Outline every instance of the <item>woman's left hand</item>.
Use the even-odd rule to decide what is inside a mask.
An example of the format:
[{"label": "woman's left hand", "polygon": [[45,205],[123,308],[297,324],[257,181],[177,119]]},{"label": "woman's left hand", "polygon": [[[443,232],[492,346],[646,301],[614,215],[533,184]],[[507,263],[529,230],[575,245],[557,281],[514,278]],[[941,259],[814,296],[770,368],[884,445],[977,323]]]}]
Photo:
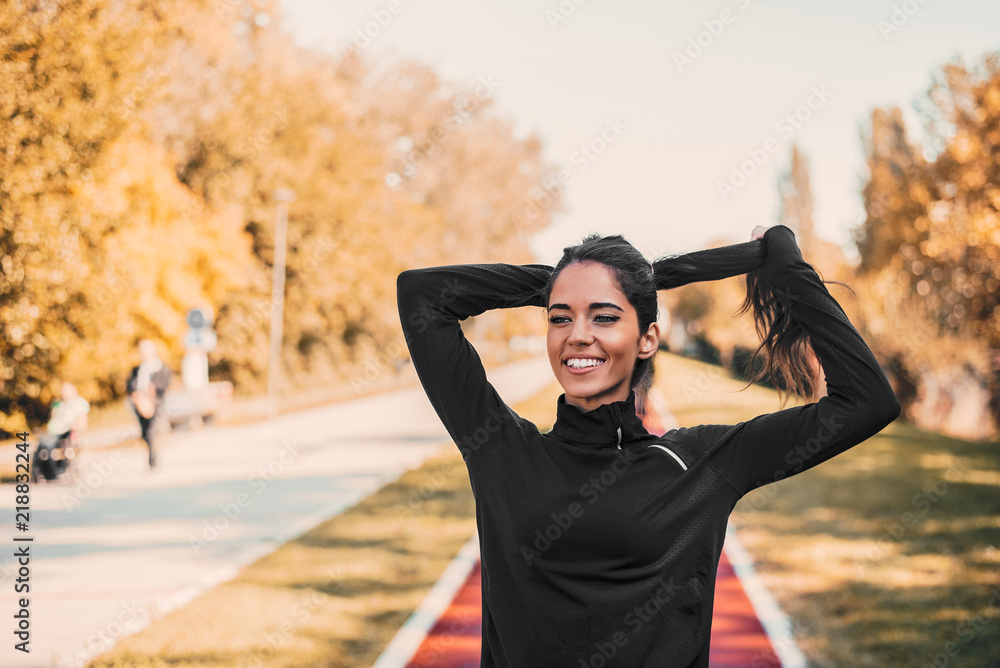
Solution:
[{"label": "woman's left hand", "polygon": [[761,239],[768,228],[758,225],[752,230],[751,235],[751,240]]}]

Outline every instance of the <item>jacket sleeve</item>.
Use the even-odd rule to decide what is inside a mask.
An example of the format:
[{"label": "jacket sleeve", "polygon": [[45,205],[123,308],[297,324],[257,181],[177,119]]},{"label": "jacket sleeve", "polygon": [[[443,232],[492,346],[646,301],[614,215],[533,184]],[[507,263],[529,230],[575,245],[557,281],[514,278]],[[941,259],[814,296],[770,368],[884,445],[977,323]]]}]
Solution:
[{"label": "jacket sleeve", "polygon": [[125,391],[127,396],[130,398],[130,395],[136,390],[137,384],[138,367],[136,366],[131,369],[129,377],[126,382],[126,387]]},{"label": "jacket sleeve", "polygon": [[884,373],[870,349],[829,292],[812,266],[803,260],[791,229],[784,225],[770,227],[763,235],[767,256],[759,274],[808,335],[810,343],[820,361],[826,378],[827,394],[815,402],[761,415],[734,425],[704,425],[676,430],[679,436],[698,439],[700,447],[708,452],[711,464],[741,496],[758,487],[803,472],[868,439],[898,417],[901,407]]},{"label": "jacket sleeve", "polygon": [[157,394],[158,398],[162,398],[170,384],[173,375],[172,371],[165,365],[163,367],[152,375],[151,380],[156,387]]},{"label": "jacket sleeve", "polygon": [[404,270],[397,276],[397,303],[402,329],[416,372],[429,400],[452,438],[460,447],[472,438],[481,443],[483,433],[495,432],[498,413],[509,410],[488,380],[479,355],[464,335],[459,321],[491,309],[527,306],[544,306],[540,293],[554,268],[541,264],[518,265],[496,263],[451,265]]}]

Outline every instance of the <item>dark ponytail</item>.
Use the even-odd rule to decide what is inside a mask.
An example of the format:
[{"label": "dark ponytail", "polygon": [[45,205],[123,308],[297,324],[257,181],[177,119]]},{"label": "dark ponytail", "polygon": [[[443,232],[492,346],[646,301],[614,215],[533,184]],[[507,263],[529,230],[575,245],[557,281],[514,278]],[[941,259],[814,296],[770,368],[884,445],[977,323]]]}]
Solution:
[{"label": "dark ponytail", "polygon": [[[790,395],[811,396],[818,382],[811,367],[807,364],[809,343],[807,334],[762,278],[759,271],[766,258],[766,243],[762,238],[746,242],[660,258],[652,262],[657,289],[669,289],[695,282],[714,280],[745,274],[746,297],[733,317],[737,317],[752,309],[756,332],[762,343],[754,351],[749,364],[749,381],[741,391],[767,374],[775,388],[781,387],[775,377],[775,371],[779,370],[785,387],[780,406],[784,407]],[[757,369],[755,363],[762,349],[766,351],[767,366]]]},{"label": "dark ponytail", "polygon": [[[758,270],[766,259],[766,243],[763,239],[658,258],[650,264],[635,247],[620,235],[603,236],[590,233],[580,244],[564,248],[563,256],[554,268],[548,281],[541,290],[541,304],[548,305],[553,285],[561,270],[573,262],[594,261],[606,265],[616,278],[619,288],[637,312],[640,333],[644,333],[658,317],[657,291],[675,288],[691,283],[721,279],[745,274],[747,297],[733,316],[738,317],[752,308],[756,332],[762,341],[751,357],[748,386],[765,375],[765,368],[755,369],[755,363],[761,350],[765,351],[767,360],[766,373],[776,388],[775,370],[779,370],[784,381],[785,394],[781,401],[782,408],[791,393],[810,396],[817,382],[807,362],[808,336],[784,305],[762,279]],[[642,416],[654,377],[654,355],[646,359],[636,359],[630,387],[636,391],[638,412]]]}]

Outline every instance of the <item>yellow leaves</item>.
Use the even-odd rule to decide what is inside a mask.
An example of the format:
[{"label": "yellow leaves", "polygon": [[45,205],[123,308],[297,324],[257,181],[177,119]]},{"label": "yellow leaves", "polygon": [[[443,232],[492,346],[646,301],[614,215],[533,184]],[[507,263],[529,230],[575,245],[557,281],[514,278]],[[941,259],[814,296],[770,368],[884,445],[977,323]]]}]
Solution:
[{"label": "yellow leaves", "polygon": [[[289,212],[288,280],[285,301],[285,354],[289,368],[310,369],[313,349],[327,362],[348,360],[354,350],[341,340],[345,328],[382,342],[398,335],[393,278],[406,267],[468,261],[532,262],[526,237],[548,226],[559,197],[534,197],[550,167],[541,165],[537,139],[517,140],[508,124],[492,117],[488,98],[471,110],[458,104],[472,93],[441,82],[433,70],[418,63],[372,71],[360,60],[347,68],[329,57],[301,50],[276,26],[236,39],[231,27],[241,18],[216,16],[212,1],[58,0],[41,13],[10,3],[0,4],[0,49],[12,56],[0,61],[0,113],[10,121],[0,125],[0,218],[13,235],[0,235],[0,294],[4,294],[5,327],[0,346],[6,360],[15,337],[20,345],[35,333],[60,354],[58,363],[43,360],[0,389],[0,410],[27,391],[24,382],[45,383],[67,371],[109,395],[121,391],[121,376],[132,362],[136,338],[162,338],[177,363],[187,308],[206,303],[216,308],[219,345],[214,354],[246,391],[259,379],[273,304],[270,297],[276,187],[292,187],[297,197]],[[385,176],[411,159],[418,169],[394,188],[386,186]],[[415,159],[399,151],[399,136],[418,138],[429,149]],[[10,365],[0,361],[0,381],[10,376]]]},{"label": "yellow leaves", "polygon": [[928,215],[930,219],[934,224],[939,225],[946,223],[950,218],[952,214],[953,206],[951,202],[947,201],[936,201],[929,206],[928,211]]},{"label": "yellow leaves", "polygon": [[[987,200],[996,211],[1000,211],[1000,187],[994,184],[990,184],[986,186],[985,193]],[[998,159],[1000,159],[1000,152],[998,152]]]},{"label": "yellow leaves", "polygon": [[959,131],[953,139],[950,148],[953,156],[956,161],[962,164],[969,162],[979,154],[981,143],[976,137],[972,136],[966,131]]},{"label": "yellow leaves", "polygon": [[931,194],[926,184],[918,181],[910,184],[909,189],[910,197],[912,201],[926,204],[930,202],[931,198]]},{"label": "yellow leaves", "polygon": [[169,156],[158,146],[137,138],[129,138],[118,143],[110,152],[116,167],[112,181],[101,185],[93,201],[103,217],[119,219],[115,232],[108,237],[109,264],[117,268],[134,267],[138,269],[131,279],[137,292],[146,296],[138,302],[146,320],[160,323],[167,330],[190,307],[198,303],[218,304],[229,291],[243,288],[249,281],[247,268],[250,264],[252,238],[243,231],[244,222],[238,206],[230,204],[214,208],[204,207],[186,187],[177,182]]},{"label": "yellow leaves", "polygon": [[978,190],[987,182],[987,176],[984,170],[980,168],[966,169],[961,175],[962,187],[966,190]]}]

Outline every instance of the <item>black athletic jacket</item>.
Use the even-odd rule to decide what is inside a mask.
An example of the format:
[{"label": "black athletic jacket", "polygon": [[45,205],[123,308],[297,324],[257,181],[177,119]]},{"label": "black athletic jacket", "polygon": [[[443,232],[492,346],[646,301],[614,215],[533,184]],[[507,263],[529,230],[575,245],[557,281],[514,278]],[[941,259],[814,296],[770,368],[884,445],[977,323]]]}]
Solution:
[{"label": "black athletic jacket", "polygon": [[467,264],[405,270],[397,278],[397,299],[401,322],[414,366],[428,398],[465,459],[475,499],[482,561],[483,630],[481,667],[666,667],[707,666],[716,574],[729,514],[738,500],[753,489],[809,469],[878,433],[899,415],[901,407],[875,357],[809,263],[803,261],[791,229],[781,224],[765,231],[767,258],[760,273],[806,331],[825,372],[828,394],[816,402],[761,415],[735,425],[713,424],[671,430],[659,437],[648,433],[635,413],[635,396],[585,412],[559,398],[555,426],[546,434],[507,406],[488,380],[478,354],[464,336],[458,321],[491,309],[543,304],[529,298],[553,270],[547,265]]}]

